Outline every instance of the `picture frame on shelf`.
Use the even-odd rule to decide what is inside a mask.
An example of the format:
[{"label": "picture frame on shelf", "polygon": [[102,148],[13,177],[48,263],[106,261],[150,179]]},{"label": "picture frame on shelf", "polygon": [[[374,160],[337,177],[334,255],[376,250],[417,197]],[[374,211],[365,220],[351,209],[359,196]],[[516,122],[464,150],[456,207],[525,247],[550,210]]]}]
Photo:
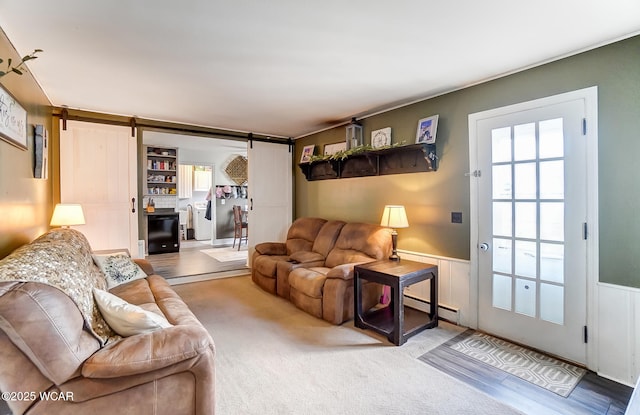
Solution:
[{"label": "picture frame on shelf", "polygon": [[303,147],[302,155],[301,158],[300,163],[309,163],[312,155],[314,154],[315,145],[307,145]]},{"label": "picture frame on shelf", "polygon": [[5,141],[23,150],[27,150],[27,112],[9,92],[0,84],[0,116],[2,120],[0,123],[0,139]]},{"label": "picture frame on shelf", "polygon": [[438,120],[439,115],[430,116],[430,117],[419,119],[416,136],[416,143],[435,144],[436,139]]},{"label": "picture frame on shelf", "polygon": [[323,155],[327,156],[335,154],[340,151],[344,151],[347,149],[346,142],[345,140],[344,142],[340,142],[331,144],[326,144],[324,147],[323,151]]},{"label": "picture frame on shelf", "polygon": [[391,127],[387,127],[382,129],[371,131],[371,146],[374,148],[378,148],[391,145]]}]

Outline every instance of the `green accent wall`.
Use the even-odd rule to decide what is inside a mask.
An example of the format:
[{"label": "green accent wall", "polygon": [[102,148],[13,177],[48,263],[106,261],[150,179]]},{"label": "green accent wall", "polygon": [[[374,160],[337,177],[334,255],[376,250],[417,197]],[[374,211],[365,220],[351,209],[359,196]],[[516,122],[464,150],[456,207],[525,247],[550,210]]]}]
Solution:
[{"label": "green accent wall", "polygon": [[[593,86],[598,86],[599,142],[599,210],[600,282],[640,288],[640,175],[636,158],[640,152],[640,36],[631,38],[540,66],[363,119],[365,143],[370,143],[371,130],[392,127],[393,142],[414,143],[418,119],[439,114],[437,137],[439,171],[431,172],[307,182],[296,165],[295,184],[295,217],[312,216],[351,221],[379,222],[385,204],[404,204],[411,227],[399,230],[399,249],[463,259],[470,258],[470,212],[469,178],[465,176],[469,169],[468,114]],[[303,146],[315,143],[317,155],[324,145],[344,141],[346,129],[342,126],[296,140],[295,162],[299,161]],[[463,224],[451,224],[451,212],[463,212]]]}]

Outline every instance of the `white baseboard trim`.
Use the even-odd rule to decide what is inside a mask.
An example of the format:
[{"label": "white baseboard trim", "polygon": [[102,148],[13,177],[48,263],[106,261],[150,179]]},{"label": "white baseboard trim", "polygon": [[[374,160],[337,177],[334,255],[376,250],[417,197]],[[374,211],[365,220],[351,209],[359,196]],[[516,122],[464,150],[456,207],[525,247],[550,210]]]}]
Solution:
[{"label": "white baseboard trim", "polygon": [[[446,320],[454,324],[459,325],[459,316],[458,309],[440,304],[438,306],[438,314],[439,318]],[[412,308],[428,313],[430,312],[430,302],[409,296],[405,295],[403,300],[405,305]]]}]

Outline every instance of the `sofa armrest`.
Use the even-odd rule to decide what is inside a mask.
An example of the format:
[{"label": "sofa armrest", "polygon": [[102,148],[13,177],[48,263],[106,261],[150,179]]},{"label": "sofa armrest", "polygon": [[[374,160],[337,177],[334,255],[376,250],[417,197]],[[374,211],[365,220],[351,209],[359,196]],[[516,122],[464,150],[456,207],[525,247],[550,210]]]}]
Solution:
[{"label": "sofa armrest", "polygon": [[155,272],[152,265],[148,260],[144,259],[140,259],[134,258],[133,260],[147,275],[151,275],[155,274]]},{"label": "sofa armrest", "polygon": [[336,266],[329,271],[326,276],[328,280],[332,278],[337,279],[349,280],[353,279],[353,274],[354,266],[367,262],[363,261],[363,262],[359,262],[343,264]]},{"label": "sofa armrest", "polygon": [[265,255],[287,255],[287,251],[285,243],[275,242],[263,242],[265,243],[260,243],[255,246],[255,251],[260,254]]},{"label": "sofa armrest", "polygon": [[180,325],[168,328],[124,338],[99,350],[86,360],[82,368],[82,375],[88,378],[111,378],[141,374],[170,366],[176,363],[193,358],[209,349],[215,349],[209,333],[203,327],[196,325]]}]

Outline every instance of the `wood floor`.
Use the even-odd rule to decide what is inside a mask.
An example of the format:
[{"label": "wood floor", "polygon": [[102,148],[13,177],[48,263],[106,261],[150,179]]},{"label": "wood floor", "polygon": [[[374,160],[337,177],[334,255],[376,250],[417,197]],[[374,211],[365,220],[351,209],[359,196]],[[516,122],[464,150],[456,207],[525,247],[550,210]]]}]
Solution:
[{"label": "wood floor", "polygon": [[592,372],[586,374],[567,398],[562,397],[498,369],[478,361],[452,349],[450,346],[472,334],[474,330],[467,330],[456,337],[434,349],[420,358],[424,362],[484,392],[498,400],[511,406],[527,414],[538,415],[561,415],[586,414],[623,415],[632,392],[632,388],[601,377]]},{"label": "wood floor", "polygon": [[[154,268],[155,272],[170,280],[181,277],[195,276],[207,274],[221,274],[240,270],[246,273],[249,271],[244,260],[236,261],[220,262],[199,251],[212,248],[212,245],[197,241],[188,240],[190,241],[182,241],[180,251],[175,253],[170,253],[149,255],[145,258],[151,263]],[[246,248],[243,244],[242,248],[246,250]]]}]

